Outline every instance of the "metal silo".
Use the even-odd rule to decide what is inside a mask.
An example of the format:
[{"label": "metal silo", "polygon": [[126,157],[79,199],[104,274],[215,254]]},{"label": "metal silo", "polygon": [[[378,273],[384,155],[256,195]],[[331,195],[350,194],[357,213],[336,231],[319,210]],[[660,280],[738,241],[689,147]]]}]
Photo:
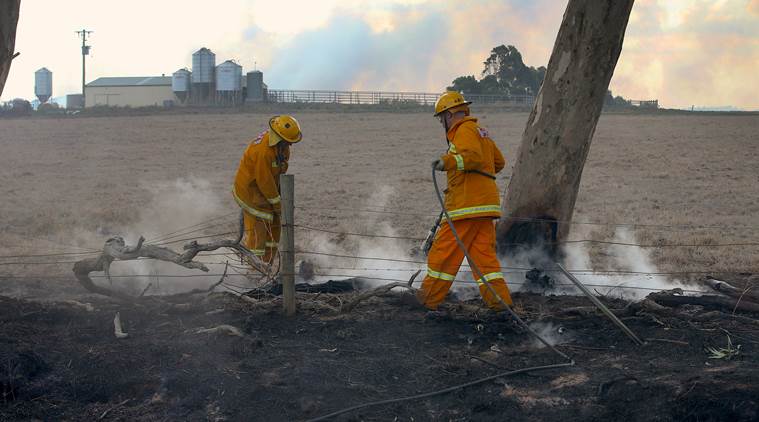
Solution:
[{"label": "metal silo", "polygon": [[46,68],[43,67],[35,72],[35,94],[41,103],[45,103],[52,95],[52,72]]},{"label": "metal silo", "polygon": [[191,72],[184,68],[178,70],[172,74],[172,90],[182,104],[185,102],[190,92],[191,76]]},{"label": "metal silo", "polygon": [[235,104],[240,103],[242,91],[241,81],[242,73],[242,67],[230,59],[216,67],[216,102],[220,104]]},{"label": "metal silo", "polygon": [[192,56],[192,65],[191,82],[192,80],[191,94],[195,103],[203,103],[208,101],[212,96],[214,91],[215,67],[215,53],[204,47],[196,51]]},{"label": "metal silo", "polygon": [[264,101],[264,92],[263,73],[257,70],[253,70],[255,71],[248,72],[246,76],[247,80],[247,91],[246,102],[259,102]]}]

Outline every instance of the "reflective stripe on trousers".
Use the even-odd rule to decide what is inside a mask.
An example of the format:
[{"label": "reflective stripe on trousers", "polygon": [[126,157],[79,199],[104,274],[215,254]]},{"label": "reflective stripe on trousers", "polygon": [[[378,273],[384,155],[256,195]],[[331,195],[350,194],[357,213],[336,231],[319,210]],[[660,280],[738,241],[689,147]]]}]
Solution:
[{"label": "reflective stripe on trousers", "polygon": [[[503,306],[490,290],[491,287],[506,304],[511,304],[512,300],[509,291],[502,274],[500,264],[495,253],[495,234],[494,219],[486,218],[472,218],[454,221],[454,227],[478,269],[484,273],[483,279],[488,283],[487,285],[480,279],[479,288],[480,293],[488,307],[499,310]],[[443,224],[434,241],[428,257],[428,272],[417,294],[418,299],[429,309],[435,309],[444,301],[464,258],[464,254],[454,237],[449,225]]]},{"label": "reflective stripe on trousers", "polygon": [[453,219],[459,217],[481,213],[494,212],[500,213],[500,205],[485,205],[483,206],[478,206],[458,209],[449,211],[448,214]]},{"label": "reflective stripe on trousers", "polygon": [[241,208],[251,215],[268,221],[273,221],[273,214],[258,210],[250,206],[240,199],[233,187],[232,192],[235,200]]}]

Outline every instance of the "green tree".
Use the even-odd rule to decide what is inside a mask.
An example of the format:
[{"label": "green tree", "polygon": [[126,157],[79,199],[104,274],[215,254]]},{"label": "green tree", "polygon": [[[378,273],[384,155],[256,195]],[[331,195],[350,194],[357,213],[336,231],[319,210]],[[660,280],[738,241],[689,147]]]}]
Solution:
[{"label": "green tree", "polygon": [[515,46],[511,45],[507,46],[501,45],[492,49],[490,55],[483,64],[484,68],[482,77],[495,76],[500,87],[500,92],[513,95],[537,95],[541,83],[545,74],[545,67],[536,68],[527,66],[524,62],[521,54]]},{"label": "green tree", "polygon": [[539,89],[546,72],[546,68],[542,66],[536,69],[525,64],[521,54],[514,45],[501,45],[492,49],[488,58],[483,62],[484,68],[481,74],[481,79],[477,80],[474,76],[462,76],[453,80],[452,85],[447,89],[474,94],[536,95]]},{"label": "green tree", "polygon": [[468,76],[461,76],[453,80],[452,85],[446,88],[449,90],[455,91],[462,92],[466,94],[481,94],[480,86],[480,82],[472,75]]}]

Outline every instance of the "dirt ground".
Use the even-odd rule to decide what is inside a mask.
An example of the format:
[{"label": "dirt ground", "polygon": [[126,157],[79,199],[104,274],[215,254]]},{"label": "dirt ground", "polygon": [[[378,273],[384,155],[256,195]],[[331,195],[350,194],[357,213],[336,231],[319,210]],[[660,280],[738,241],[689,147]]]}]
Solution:
[{"label": "dirt ground", "polygon": [[[431,320],[420,309],[404,304],[396,294],[374,299],[341,316],[304,308],[296,319],[282,318],[276,301],[253,307],[229,296],[215,295],[180,309],[165,304],[137,307],[120,305],[100,298],[83,299],[92,310],[64,303],[43,303],[0,298],[0,358],[3,362],[1,420],[304,420],[363,403],[424,393],[515,369],[563,362],[549,350],[535,346],[534,340],[505,319],[473,306],[454,305],[448,318]],[[655,314],[617,300],[607,302],[647,344],[636,346],[599,313],[572,314],[567,309],[589,305],[583,298],[516,294],[517,309],[528,321],[538,321],[564,344],[558,347],[577,361],[574,366],[506,377],[436,397],[362,409],[333,419],[372,421],[389,420],[504,421],[560,420],[567,421],[746,421],[759,419],[759,364],[757,323],[697,307],[682,309],[678,315]],[[194,330],[221,325],[237,326],[244,335],[196,334]],[[727,348],[728,336],[739,353],[731,358],[711,359],[705,348]],[[129,338],[115,339],[112,321],[118,311]]]},{"label": "dirt ground", "polygon": [[[479,309],[479,300],[452,301],[450,317],[431,320],[395,293],[376,298],[340,315],[315,306],[318,300],[349,301],[355,293],[328,296],[302,295],[298,317],[283,318],[278,298],[257,298],[255,305],[221,291],[170,304],[148,299],[137,307],[90,295],[75,282],[70,267],[82,254],[11,258],[16,255],[92,252],[113,234],[163,240],[178,251],[186,238],[234,231],[236,206],[229,192],[237,162],[248,141],[264,128],[268,114],[174,114],[170,115],[0,119],[0,271],[0,420],[305,420],[354,405],[432,391],[512,369],[562,362],[507,319]],[[759,420],[758,315],[693,306],[655,310],[611,297],[602,299],[648,344],[637,347],[582,297],[516,293],[516,310],[577,362],[571,367],[505,377],[444,395],[354,411],[335,420],[661,420]],[[594,138],[577,203],[577,222],[654,224],[659,226],[625,226],[636,243],[705,245],[700,247],[654,248],[645,251],[657,270],[716,274],[745,289],[759,280],[759,247],[714,244],[759,242],[759,115],[657,114],[603,114]],[[296,178],[296,224],[336,231],[423,238],[437,210],[428,164],[446,148],[436,121],[426,114],[300,112],[305,140],[294,147],[290,167]],[[415,240],[359,241],[348,236],[297,229],[298,248],[357,254],[393,254],[419,243]],[[474,109],[510,161],[514,160],[527,114]],[[577,224],[573,239],[618,240],[619,226]],[[595,244],[587,250],[594,269],[605,269],[619,251]],[[326,278],[357,265],[349,260],[327,257]],[[194,332],[222,324],[240,328],[243,337]],[[117,339],[113,333],[113,318],[119,312],[129,338]],[[184,235],[172,232],[212,218],[216,224]],[[138,293],[151,279],[134,278],[131,288]],[[496,182],[505,190],[511,167]],[[378,266],[364,274],[388,277]],[[189,282],[174,281],[173,289],[190,288]],[[733,351],[717,357],[708,348]]]}]

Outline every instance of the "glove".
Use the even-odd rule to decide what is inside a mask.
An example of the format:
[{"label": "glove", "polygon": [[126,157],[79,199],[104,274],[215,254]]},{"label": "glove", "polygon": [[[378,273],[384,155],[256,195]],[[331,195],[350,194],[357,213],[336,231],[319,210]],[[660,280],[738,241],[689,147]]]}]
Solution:
[{"label": "glove", "polygon": [[437,171],[444,171],[444,164],[442,160],[438,159],[437,159],[432,162],[432,168]]}]

